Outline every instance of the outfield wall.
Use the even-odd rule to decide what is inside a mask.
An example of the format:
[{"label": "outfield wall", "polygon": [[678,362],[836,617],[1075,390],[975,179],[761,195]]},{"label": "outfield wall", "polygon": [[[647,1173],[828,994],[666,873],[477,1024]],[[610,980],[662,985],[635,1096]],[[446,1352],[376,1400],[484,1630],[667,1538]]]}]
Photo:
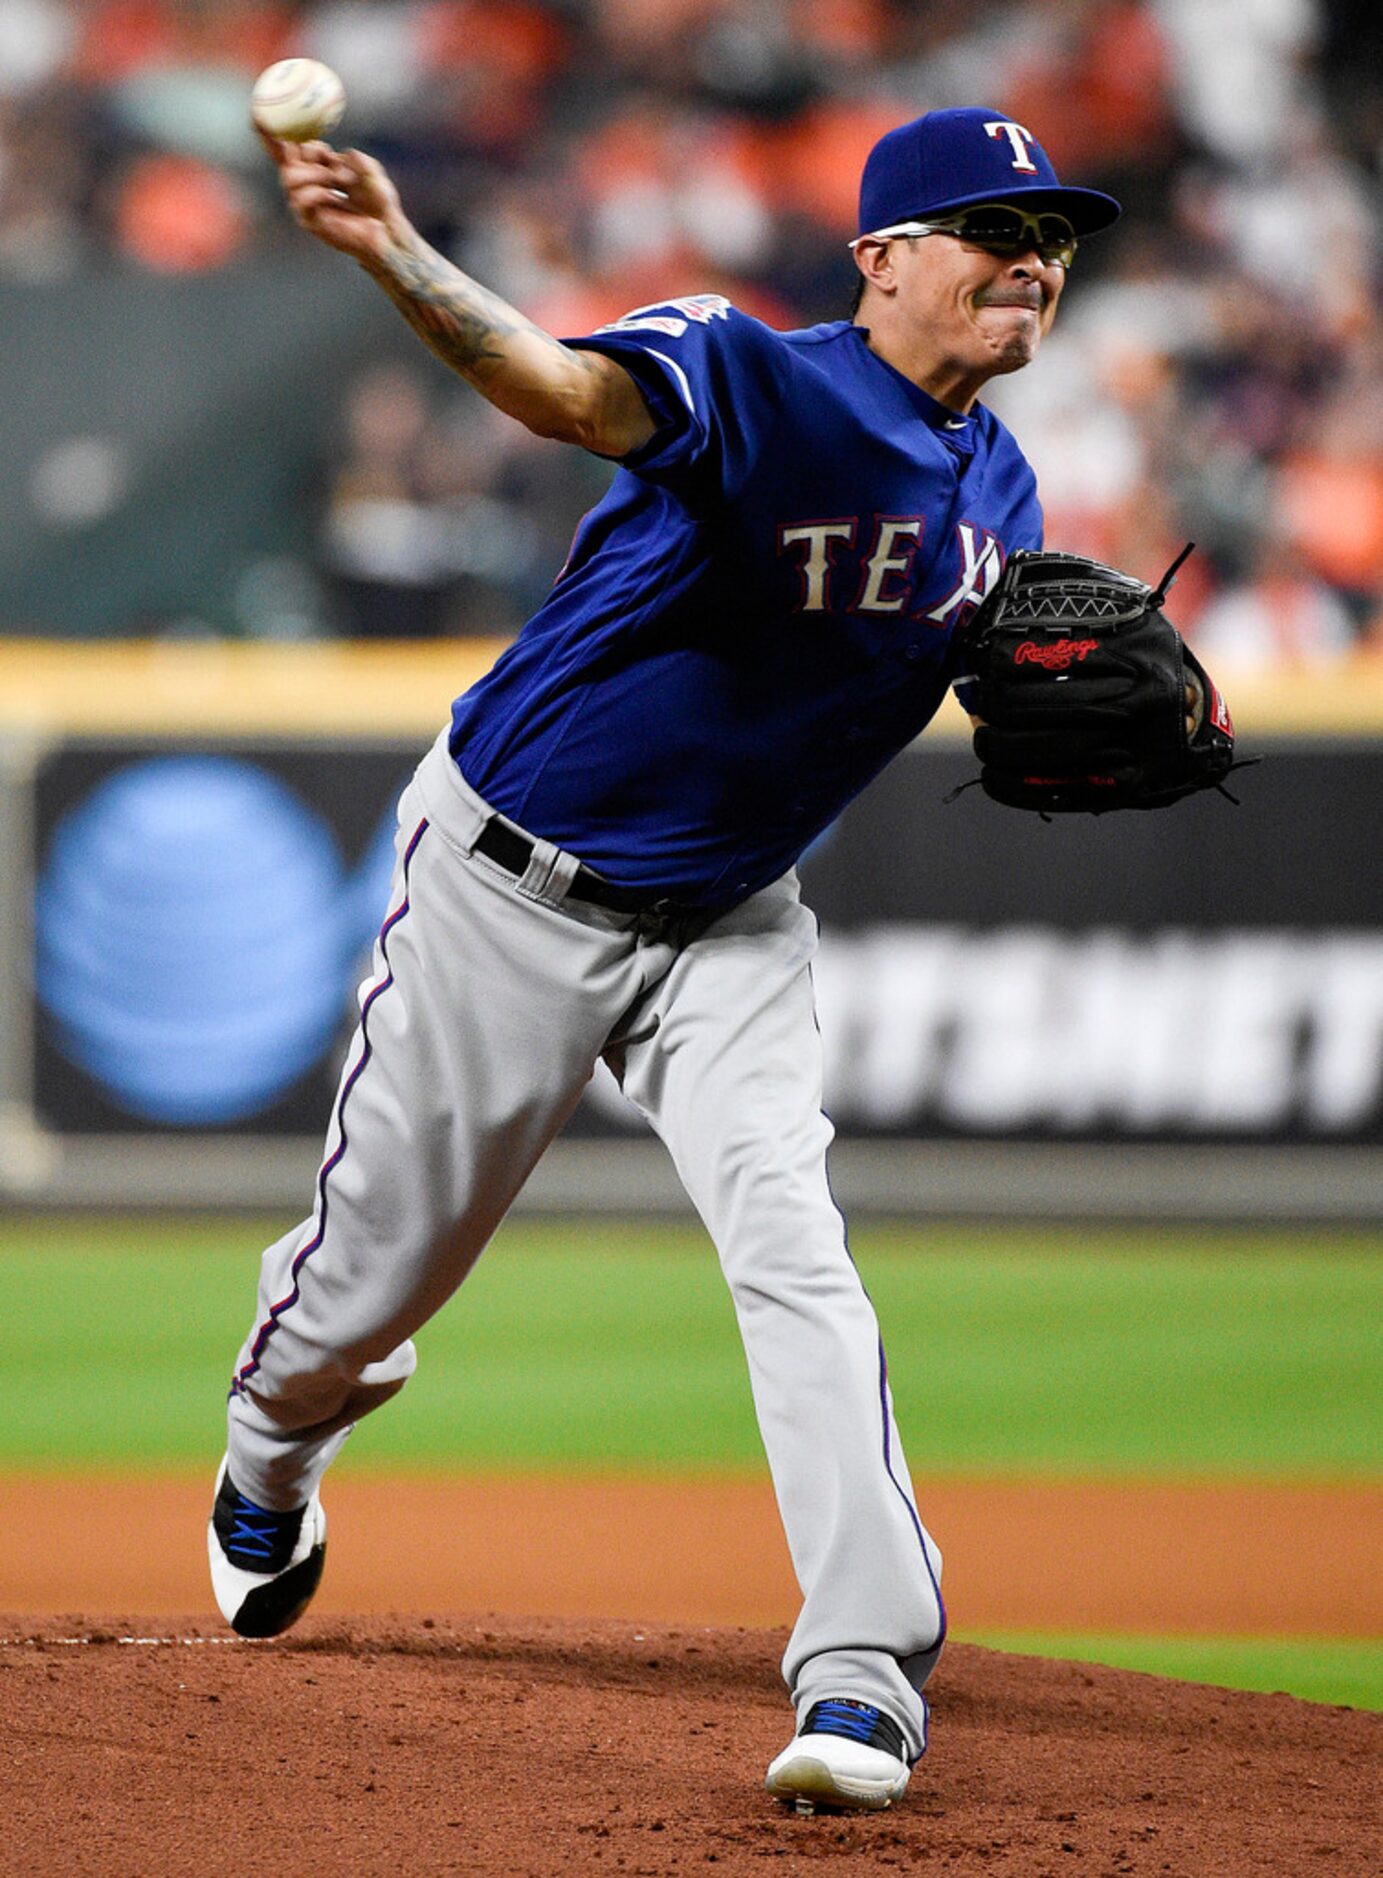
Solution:
[{"label": "outfield wall", "polygon": [[[975,773],[958,712],[950,715],[883,775],[802,862],[803,892],[823,923],[817,986],[825,1050],[825,1102],[841,1136],[832,1171],[845,1204],[900,1212],[1375,1220],[1383,1211],[1383,927],[1376,833],[1383,792],[1383,675],[1361,668],[1348,683],[1232,686],[1243,747],[1265,761],[1236,780],[1242,807],[1205,796],[1158,815],[1038,821],[953,789]],[[0,826],[5,887],[0,906],[0,1191],[32,1203],[296,1205],[308,1191],[371,942],[387,901],[394,799],[456,691],[486,667],[498,647],[49,646],[0,645]],[[529,1190],[530,1205],[621,1210],[685,1205],[662,1153],[604,1073]]]}]

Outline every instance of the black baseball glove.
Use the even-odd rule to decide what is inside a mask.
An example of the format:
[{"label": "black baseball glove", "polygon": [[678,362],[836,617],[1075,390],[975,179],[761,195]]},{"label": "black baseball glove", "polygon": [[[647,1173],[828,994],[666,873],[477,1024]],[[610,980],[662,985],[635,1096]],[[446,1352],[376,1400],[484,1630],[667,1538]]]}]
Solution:
[{"label": "black baseball glove", "polygon": [[1189,547],[1154,589],[1122,572],[1078,556],[1052,552],[1014,551],[997,584],[961,633],[957,690],[969,711],[983,721],[973,740],[985,792],[1000,803],[1047,813],[1159,808],[1205,788],[1219,788],[1234,764],[1234,730],[1225,701],[1162,610],[1168,588]]}]

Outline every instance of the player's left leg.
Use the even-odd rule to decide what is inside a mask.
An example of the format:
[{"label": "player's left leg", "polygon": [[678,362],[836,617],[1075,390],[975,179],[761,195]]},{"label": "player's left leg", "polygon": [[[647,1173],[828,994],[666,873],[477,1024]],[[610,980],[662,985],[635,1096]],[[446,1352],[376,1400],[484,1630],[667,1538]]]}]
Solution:
[{"label": "player's left leg", "polygon": [[717,1245],[737,1310],[761,1430],[804,1603],[783,1664],[800,1722],[807,1723],[817,1703],[846,1699],[876,1708],[900,1730],[907,1760],[925,1747],[926,1713],[921,1691],[944,1636],[939,1552],[920,1522],[897,1432],[877,1320],[849,1251],[827,1178],[826,1153],[833,1132],[821,1109],[821,1054],[809,968],[816,944],[816,925],[789,876],[718,920],[684,947],[644,1016],[658,1027],[624,1055],[624,1087],[668,1144],[683,1181]]}]

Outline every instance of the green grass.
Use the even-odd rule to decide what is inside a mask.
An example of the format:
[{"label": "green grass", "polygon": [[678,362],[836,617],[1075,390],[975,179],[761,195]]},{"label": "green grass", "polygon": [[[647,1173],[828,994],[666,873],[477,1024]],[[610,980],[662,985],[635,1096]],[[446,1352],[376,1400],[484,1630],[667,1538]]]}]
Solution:
[{"label": "green grass", "polygon": [[1098,1663],[1223,1687],[1292,1694],[1302,1699],[1383,1711],[1383,1641],[1210,1638],[1167,1638],[1155,1636],[1099,1636],[1080,1633],[982,1632],[960,1632],[957,1639],[1017,1653]]},{"label": "green grass", "polygon": [[[853,1248],[884,1325],[899,1416],[918,1473],[1025,1472],[1056,1476],[1374,1478],[1383,1444],[1383,1245],[1362,1235],[1035,1232],[868,1228],[854,1234]],[[517,1223],[505,1228],[464,1290],[419,1336],[420,1372],[400,1399],[353,1437],[352,1466],[367,1468],[474,1466],[698,1470],[763,1466],[731,1307],[709,1245],[693,1227]],[[1,1221],[0,1467],[202,1468],[222,1447],[224,1385],[252,1312],[258,1250],[283,1222]],[[995,1647],[1108,1663],[1192,1679],[1383,1709],[1383,1643],[973,1633]]]},{"label": "green grass", "polygon": [[[918,1472],[1025,1471],[1054,1475],[1346,1478],[1374,1473],[1383,1444],[1383,1261],[1365,1236],[1039,1233],[877,1228],[857,1232],[853,1247],[883,1322],[899,1416]],[[713,1469],[762,1465],[733,1314],[710,1247],[693,1227],[516,1223],[504,1229],[459,1297],[419,1334],[420,1371],[396,1405],[364,1425],[352,1444],[356,1465]],[[250,1222],[11,1221],[0,1224],[0,1289],[8,1325],[0,1351],[0,1466],[198,1466],[219,1446],[225,1382],[252,1311],[258,1247],[279,1228]]]}]

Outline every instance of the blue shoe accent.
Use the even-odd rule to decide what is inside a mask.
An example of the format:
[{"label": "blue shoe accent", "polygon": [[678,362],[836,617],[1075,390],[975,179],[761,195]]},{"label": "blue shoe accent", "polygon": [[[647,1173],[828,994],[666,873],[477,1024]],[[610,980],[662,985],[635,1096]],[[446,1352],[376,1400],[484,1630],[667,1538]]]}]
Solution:
[{"label": "blue shoe accent", "polygon": [[259,1507],[236,1489],[227,1474],[222,1482],[213,1510],[213,1525],[226,1558],[240,1569],[265,1574],[282,1571],[290,1562],[300,1535],[305,1508],[283,1513]]},{"label": "blue shoe accent", "polygon": [[813,1705],[799,1731],[801,1735],[822,1734],[841,1737],[889,1753],[907,1765],[910,1761],[900,1728],[890,1717],[874,1706],[845,1698],[824,1700]]},{"label": "blue shoe accent", "polygon": [[220,1613],[235,1632],[246,1638],[273,1638],[294,1624],[310,1604],[323,1575],[327,1528],[320,1498],[315,1494],[306,1506],[285,1514],[258,1506],[233,1486],[224,1460],[218,1473],[212,1517],[208,1523],[208,1551],[212,1588]]}]

